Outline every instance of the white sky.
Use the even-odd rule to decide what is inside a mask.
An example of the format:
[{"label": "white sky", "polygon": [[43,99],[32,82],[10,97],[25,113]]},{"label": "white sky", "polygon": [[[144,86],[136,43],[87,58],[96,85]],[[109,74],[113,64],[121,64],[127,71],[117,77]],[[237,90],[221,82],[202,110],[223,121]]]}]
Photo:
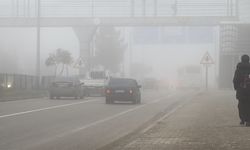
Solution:
[{"label": "white sky", "polygon": [[[170,45],[136,45],[133,49],[133,62],[140,62],[152,66],[154,72],[150,75],[160,78],[174,79],[176,76],[176,70],[181,66],[190,64],[199,65],[201,59],[205,52],[209,51],[212,57],[216,59],[218,51],[216,51],[214,44],[192,45],[183,44],[175,45]],[[1,72],[17,73],[28,74],[35,74],[36,44],[36,32],[35,28],[0,28],[0,50],[1,58],[0,62]],[[72,28],[42,28],[41,35],[41,69],[43,75],[51,75],[55,69],[53,67],[48,69],[48,68],[44,66],[44,62],[48,55],[48,54],[52,52],[58,48],[66,49],[70,51],[75,59],[79,56],[79,45],[78,40]],[[6,70],[3,64],[11,64],[7,66],[11,69],[12,61],[17,62],[18,69]],[[210,77],[211,75],[214,81],[216,77],[216,68],[212,67],[214,68],[210,68]],[[77,70],[72,68],[71,73],[76,74]],[[9,58],[4,60],[4,63],[2,57]]]},{"label": "white sky", "polygon": [[[17,63],[18,61],[18,66],[19,70],[17,72],[25,74],[34,74],[35,69],[36,55],[36,32],[35,28],[0,28],[0,53],[2,58],[4,54],[10,58],[6,61],[12,61],[13,58]],[[78,40],[72,29],[73,28],[42,28],[41,33],[41,59],[42,69],[44,69],[43,65],[45,60],[48,56],[48,54],[52,52],[58,48],[62,48],[70,51],[74,58],[78,57],[79,51],[79,47]]]}]

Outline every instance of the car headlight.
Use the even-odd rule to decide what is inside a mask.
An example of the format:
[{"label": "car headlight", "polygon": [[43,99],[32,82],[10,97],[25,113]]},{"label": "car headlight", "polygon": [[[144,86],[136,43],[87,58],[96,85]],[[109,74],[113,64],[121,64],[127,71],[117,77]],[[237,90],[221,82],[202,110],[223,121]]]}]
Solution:
[{"label": "car headlight", "polygon": [[132,94],[133,94],[133,90],[129,90],[129,93]]},{"label": "car headlight", "polygon": [[11,88],[12,86],[9,82],[7,85],[7,88]]}]

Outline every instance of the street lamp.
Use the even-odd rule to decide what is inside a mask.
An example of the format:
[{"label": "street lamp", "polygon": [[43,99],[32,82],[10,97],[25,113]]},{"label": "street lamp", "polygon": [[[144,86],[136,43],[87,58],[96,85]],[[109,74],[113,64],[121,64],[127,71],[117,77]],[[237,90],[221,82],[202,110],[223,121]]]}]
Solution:
[{"label": "street lamp", "polygon": [[40,85],[40,75],[41,77],[40,70],[40,5],[41,7],[40,2],[40,0],[37,0],[37,29],[36,27],[37,31],[36,29],[37,33],[37,45],[36,50],[37,48],[36,55],[36,68],[37,84],[38,89]]}]

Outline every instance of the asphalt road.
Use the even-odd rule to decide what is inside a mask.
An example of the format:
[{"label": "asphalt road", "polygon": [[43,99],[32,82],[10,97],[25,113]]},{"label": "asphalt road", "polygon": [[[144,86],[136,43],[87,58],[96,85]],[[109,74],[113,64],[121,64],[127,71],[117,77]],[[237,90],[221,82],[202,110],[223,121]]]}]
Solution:
[{"label": "asphalt road", "polygon": [[86,98],[83,100],[65,99],[55,100],[51,100],[47,98],[5,102],[0,102],[0,149],[3,150],[94,150],[106,145],[140,128],[145,127],[145,124],[152,124],[155,116],[167,110],[171,110],[187,100],[197,93],[197,91],[144,91],[142,94],[142,104],[135,105],[127,103],[105,104],[104,98]]}]

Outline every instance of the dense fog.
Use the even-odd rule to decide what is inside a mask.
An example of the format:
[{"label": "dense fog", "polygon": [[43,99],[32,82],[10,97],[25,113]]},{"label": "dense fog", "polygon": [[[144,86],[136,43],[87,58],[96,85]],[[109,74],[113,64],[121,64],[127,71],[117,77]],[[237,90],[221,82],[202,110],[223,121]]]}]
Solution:
[{"label": "dense fog", "polygon": [[250,114],[250,66],[249,62],[250,48],[250,0],[0,0],[0,150],[150,150],[193,150],[214,149],[227,150],[236,149],[248,150],[250,146],[249,140]]},{"label": "dense fog", "polygon": [[[64,75],[79,75],[84,74],[92,69],[102,68],[119,76],[133,77],[138,79],[149,78],[154,78],[171,82],[175,84],[178,82],[179,70],[189,66],[195,66],[200,68],[201,86],[203,86],[205,77],[205,66],[200,63],[207,52],[211,57],[213,64],[210,64],[208,71],[209,83],[212,87],[218,86],[221,55],[220,55],[223,48],[223,33],[224,28],[219,27],[225,24],[223,16],[232,16],[233,20],[238,17],[243,21],[247,21],[248,11],[248,6],[245,1],[234,1],[230,2],[220,1],[210,1],[211,5],[207,5],[207,1],[177,1],[173,0],[165,1],[160,0],[156,1],[150,0],[131,3],[127,0],[117,2],[111,5],[97,1],[90,3],[90,1],[72,1],[68,0],[62,1],[33,1],[23,0],[10,2],[5,0],[1,2],[0,7],[3,8],[0,14],[3,18],[22,18],[25,20],[13,23],[4,20],[0,29],[0,61],[1,73],[16,74],[37,75],[40,69],[39,76],[53,76],[58,73]],[[100,47],[105,47],[107,49],[116,49],[116,46],[112,47],[112,42],[106,42],[107,36],[113,36],[112,34],[116,36],[117,41],[113,40],[122,46],[121,57],[117,57],[119,61],[111,63],[112,65],[107,66],[108,62],[100,59],[105,52]],[[66,65],[67,74],[61,66],[46,65],[46,59],[59,49],[64,50],[69,52],[72,57],[69,65]],[[147,68],[144,74],[136,75],[131,72],[136,65],[140,65]],[[233,60],[232,64],[235,64],[239,56],[233,56]],[[233,41],[230,41],[232,45],[237,45],[237,38]],[[78,67],[79,59],[85,63]],[[40,57],[37,56],[38,44],[39,44]],[[133,20],[120,21],[124,17]],[[208,19],[203,19],[202,16],[207,17],[215,17]],[[40,65],[36,64],[38,59],[40,59]],[[110,33],[111,29],[118,33]],[[218,21],[216,17],[221,17],[222,19]],[[107,45],[100,45],[101,41]],[[234,6],[239,6],[239,9],[235,9]],[[212,4],[217,6],[212,9]],[[192,7],[191,3],[197,3]],[[39,17],[44,18],[39,21]],[[110,54],[114,54],[114,52],[110,51]],[[227,82],[232,77],[228,77]],[[232,74],[233,70],[228,71]],[[84,7],[89,9],[80,9]],[[39,34],[40,40],[37,39]],[[121,9],[117,9],[118,5]],[[107,17],[111,17],[110,21]],[[108,51],[105,55],[109,55]],[[101,51],[100,57],[98,56]]]}]

